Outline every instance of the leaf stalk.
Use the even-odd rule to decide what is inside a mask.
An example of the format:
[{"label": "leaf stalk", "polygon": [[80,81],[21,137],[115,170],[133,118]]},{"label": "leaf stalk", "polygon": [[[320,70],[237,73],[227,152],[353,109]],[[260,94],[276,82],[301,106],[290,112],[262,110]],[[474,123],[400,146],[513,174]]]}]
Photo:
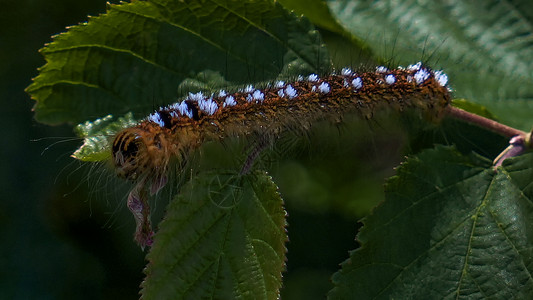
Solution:
[{"label": "leaf stalk", "polygon": [[509,138],[509,146],[497,156],[493,162],[494,167],[497,167],[501,165],[505,159],[523,154],[523,153],[532,148],[531,137],[533,131],[529,133],[519,130],[490,119],[480,116],[452,106],[446,107],[445,112],[448,116],[485,128],[501,135]]}]

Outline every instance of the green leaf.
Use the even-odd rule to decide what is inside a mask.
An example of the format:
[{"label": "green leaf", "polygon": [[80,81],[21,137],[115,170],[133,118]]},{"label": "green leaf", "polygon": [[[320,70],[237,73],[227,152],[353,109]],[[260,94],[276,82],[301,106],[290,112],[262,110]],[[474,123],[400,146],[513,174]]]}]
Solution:
[{"label": "green leaf", "polygon": [[324,1],[318,0],[283,0],[278,1],[288,9],[304,15],[314,24],[322,28],[326,29],[330,31],[335,32],[342,34],[345,32],[341,25],[337,22],[329,12],[327,5]]},{"label": "green leaf", "polygon": [[111,156],[110,147],[110,139],[114,137],[116,133],[122,129],[133,126],[138,123],[129,112],[128,114],[115,120],[111,114],[105,117],[91,122],[90,121],[77,125],[75,129],[78,136],[85,139],[81,147],[73,153],[72,157],[73,157],[82,161],[89,161],[93,162],[106,160]]},{"label": "green leaf", "polygon": [[[81,122],[110,114],[122,115],[128,112],[145,115],[155,107],[173,102],[177,97],[198,89],[198,85],[187,85],[188,80],[199,78],[199,74],[214,73],[233,84],[253,83],[273,79],[282,74],[317,72],[330,65],[328,52],[320,42],[320,36],[309,22],[285,11],[280,4],[269,1],[236,1],[186,2],[173,0],[169,1],[138,1],[116,5],[110,4],[107,13],[91,19],[86,23],[70,27],[67,32],[54,37],[54,41],[41,50],[47,62],[33,82],[26,90],[37,102],[35,106],[36,119],[44,123]],[[225,81],[216,80],[208,83],[213,88],[228,85]]]},{"label": "green leaf", "polygon": [[[530,1],[523,0],[515,1],[482,0],[470,1],[459,0],[422,2],[418,1],[404,1],[338,0],[327,2],[333,16],[354,35],[366,41],[371,48],[384,60],[392,61],[392,65],[400,64],[404,65],[423,60],[436,68],[443,68],[450,77],[450,83],[457,98],[465,98],[488,107],[507,124],[529,131],[533,114],[531,113],[533,88],[533,48],[531,44],[533,13]],[[505,108],[507,112],[501,115],[497,109]]]},{"label": "green leaf", "polygon": [[386,202],[364,221],[364,226],[358,236],[361,247],[351,253],[350,258],[342,264],[342,269],[333,276],[335,287],[329,295],[336,299],[406,299],[467,298],[524,299],[533,295],[533,221],[533,184],[533,153],[507,160],[503,167],[493,170],[490,161],[475,155],[465,156],[452,148],[440,146],[432,150],[427,150],[414,157],[409,158],[398,170],[398,175],[391,178],[386,187]]},{"label": "green leaf", "polygon": [[281,285],[281,273],[284,269],[286,248],[285,213],[282,200],[279,195],[276,186],[266,174],[261,172],[243,176],[232,174],[224,174],[219,171],[215,173],[200,175],[183,187],[177,198],[169,204],[166,216],[155,236],[154,245],[147,257],[149,262],[146,272],[146,278],[142,285],[142,299],[233,299],[237,298],[278,299]]}]

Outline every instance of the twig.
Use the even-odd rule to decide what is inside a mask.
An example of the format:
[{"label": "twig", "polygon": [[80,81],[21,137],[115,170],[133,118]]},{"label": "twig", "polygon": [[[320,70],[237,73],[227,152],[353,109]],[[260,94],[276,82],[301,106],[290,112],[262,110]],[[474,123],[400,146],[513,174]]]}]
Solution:
[{"label": "twig", "polygon": [[452,106],[447,106],[445,113],[452,117],[471,123],[490,130],[494,132],[509,138],[516,136],[525,136],[527,133],[523,131],[516,129],[487,118],[474,114]]},{"label": "twig", "polygon": [[502,164],[505,159],[517,156],[522,154],[532,147],[531,138],[532,133],[528,133],[508,126],[487,118],[454,107],[448,106],[445,112],[449,116],[474,124],[492,131],[506,137],[510,138],[509,142],[509,146],[496,157],[493,162],[494,168],[496,168]]}]

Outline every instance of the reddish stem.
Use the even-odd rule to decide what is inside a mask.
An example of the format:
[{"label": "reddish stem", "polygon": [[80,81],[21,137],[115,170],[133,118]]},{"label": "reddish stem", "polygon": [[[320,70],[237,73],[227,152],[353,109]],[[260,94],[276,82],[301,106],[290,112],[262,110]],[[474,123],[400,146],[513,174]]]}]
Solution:
[{"label": "reddish stem", "polygon": [[487,118],[454,107],[448,106],[446,109],[445,113],[450,116],[482,127],[509,138],[509,146],[497,156],[493,163],[494,168],[500,167],[505,159],[518,156],[527,151],[527,149],[531,147],[531,134],[508,126]]},{"label": "reddish stem", "polygon": [[490,130],[494,132],[509,138],[516,136],[525,136],[527,133],[523,131],[513,128],[490,119],[474,114],[452,106],[447,106],[445,113],[450,116],[479,126]]}]

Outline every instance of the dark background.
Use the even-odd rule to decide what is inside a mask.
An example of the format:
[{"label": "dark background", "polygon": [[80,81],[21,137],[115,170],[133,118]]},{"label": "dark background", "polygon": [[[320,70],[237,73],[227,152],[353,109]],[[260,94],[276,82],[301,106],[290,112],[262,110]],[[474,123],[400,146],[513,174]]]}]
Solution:
[{"label": "dark background", "polygon": [[[77,170],[79,165],[70,158],[69,153],[80,141],[67,142],[67,137],[73,137],[71,125],[51,127],[35,122],[31,110],[34,103],[23,90],[37,74],[37,68],[45,63],[38,50],[51,40],[51,36],[64,30],[68,26],[87,20],[87,14],[94,15],[105,11],[105,1],[87,0],[76,1],[58,0],[47,1],[17,0],[0,0],[0,85],[1,117],[0,136],[4,139],[0,148],[0,299],[127,299],[136,298],[144,264],[144,254],[131,242],[131,234],[134,224],[129,220],[120,199],[99,199],[96,192],[89,193],[90,184],[85,183],[87,168]],[[64,141],[57,145],[52,145],[58,141]]]},{"label": "dark background", "polygon": [[[31,109],[34,103],[24,91],[45,61],[37,51],[68,26],[87,20],[87,16],[105,12],[105,0],[87,0],[76,1],[58,0],[44,1],[16,0],[0,0],[0,83],[1,119],[0,134],[2,138],[0,172],[0,299],[133,299],[138,297],[139,285],[143,278],[144,254],[133,242],[134,222],[125,205],[127,185],[116,180],[104,166],[83,165],[68,157],[81,141],[73,139],[72,124],[52,127],[35,122]],[[332,286],[328,279],[338,266],[357,245],[354,240],[359,224],[355,221],[382,199],[381,186],[385,177],[392,174],[392,168],[400,158],[397,149],[390,150],[391,139],[381,140],[372,136],[375,127],[364,125],[367,130],[361,137],[349,137],[353,144],[336,141],[316,153],[311,151],[298,160],[272,163],[272,172],[285,198],[289,215],[288,272],[284,274],[285,286],[282,294],[285,299],[322,298]],[[365,200],[355,205],[347,205],[342,199],[356,196]],[[355,153],[362,158],[363,163],[357,161],[348,163],[345,157]],[[358,180],[337,184],[347,174]],[[156,209],[160,215],[165,205],[163,200]],[[387,153],[388,160],[379,159],[383,152]],[[379,172],[368,176],[370,168]],[[344,127],[334,131],[351,131]]]}]

